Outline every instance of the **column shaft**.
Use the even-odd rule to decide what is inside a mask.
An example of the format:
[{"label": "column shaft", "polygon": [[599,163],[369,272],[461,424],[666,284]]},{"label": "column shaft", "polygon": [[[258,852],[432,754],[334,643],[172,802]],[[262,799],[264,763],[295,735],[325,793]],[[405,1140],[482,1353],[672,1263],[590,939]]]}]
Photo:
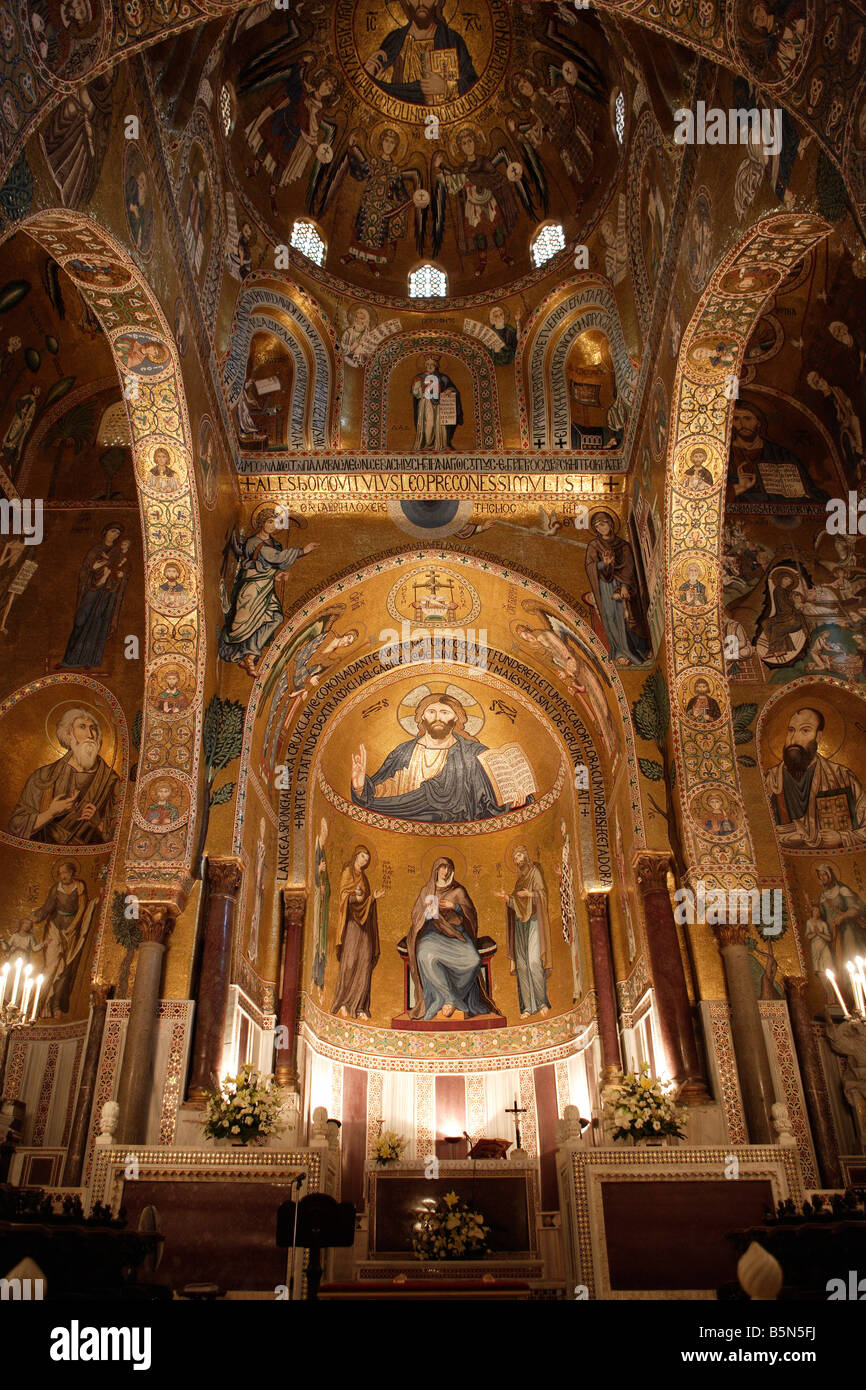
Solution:
[{"label": "column shaft", "polygon": [[63,1185],[73,1187],[79,1185],[84,1164],[91,1125],[91,1115],[98,1065],[102,1042],[110,987],[100,980],[91,988],[91,1016],[85,1052],[83,1060],[76,1104],[64,1168]]},{"label": "column shaft", "polygon": [[792,1029],[816,1154],[825,1188],[842,1188],[844,1181],[838,1153],[825,1077],[812,1024],[812,1019],[807,1003],[807,982],[805,977],[785,977],[785,987]]},{"label": "column shaft", "polygon": [[132,995],[117,1097],[120,1113],[119,1118],[118,1139],[131,1145],[145,1142],[148,1109],[153,1082],[153,1066],[161,979],[166,942],[174,923],[174,909],[163,905],[141,905],[139,909],[139,922],[142,935]]},{"label": "column shaft", "polygon": [[609,1082],[622,1073],[622,1058],[618,1022],[618,1013],[609,926],[607,893],[592,892],[586,894],[585,899],[588,917],[596,997],[597,1020],[602,1053],[604,1084]]},{"label": "column shaft", "polygon": [[306,888],[285,888],[281,895],[283,943],[283,966],[278,1019],[281,1046],[277,1048],[275,1062],[275,1075],[277,1083],[290,1089],[297,1089],[298,1083],[296,1052],[304,920],[306,904]]},{"label": "column shaft", "polygon": [[746,928],[739,925],[728,925],[717,928],[725,973],[731,1019],[732,1037],[750,1142],[757,1144],[773,1143],[775,1136],[772,1121],[772,1106],[775,1096],[758,1002],[754,987],[745,938]]},{"label": "column shaft", "polygon": [[692,1009],[688,993],[676,923],[667,886],[667,874],[671,863],[669,854],[642,851],[635,855],[634,865],[644,911],[650,968],[663,1049],[670,1074],[678,1086],[678,1100],[688,1104],[700,1104],[709,1100],[705,1075],[699,1058]]},{"label": "column shaft", "polygon": [[235,917],[243,870],[240,861],[230,858],[208,859],[207,870],[207,900],[200,974],[197,987],[196,1008],[187,1097],[193,1103],[203,1103],[206,1092],[219,1086],[231,976]]}]

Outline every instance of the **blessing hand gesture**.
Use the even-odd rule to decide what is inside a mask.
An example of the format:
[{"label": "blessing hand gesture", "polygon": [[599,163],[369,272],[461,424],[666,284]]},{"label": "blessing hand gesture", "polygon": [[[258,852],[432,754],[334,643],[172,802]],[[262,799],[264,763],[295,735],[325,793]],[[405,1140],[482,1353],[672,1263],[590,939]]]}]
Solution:
[{"label": "blessing hand gesture", "polygon": [[366,778],[367,756],[365,746],[361,743],[358,754],[352,756],[351,786],[359,795],[363,792]]}]

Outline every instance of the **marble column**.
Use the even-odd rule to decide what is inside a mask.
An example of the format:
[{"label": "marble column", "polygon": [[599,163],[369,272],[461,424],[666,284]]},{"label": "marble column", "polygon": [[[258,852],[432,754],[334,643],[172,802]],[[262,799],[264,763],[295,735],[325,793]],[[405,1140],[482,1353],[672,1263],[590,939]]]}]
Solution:
[{"label": "marble column", "polygon": [[716,928],[724,966],[730,1012],[732,1037],[749,1138],[752,1144],[774,1143],[775,1133],[772,1122],[772,1108],[775,1096],[762,1023],[746,943],[748,929],[746,925],[726,924]]},{"label": "marble column", "polygon": [[639,851],[633,860],[637,885],[642,899],[649,958],[649,964],[662,1045],[669,1073],[677,1084],[679,1102],[690,1105],[708,1103],[710,1099],[697,1045],[692,1007],[689,998],[677,928],[667,884],[671,858],[667,852]]},{"label": "marble column", "polygon": [[139,924],[141,935],[117,1096],[120,1114],[117,1139],[128,1144],[142,1144],[145,1140],[147,1117],[153,1081],[154,1054],[157,1029],[157,1016],[165,948],[176,919],[177,909],[174,905],[141,902],[139,906]]},{"label": "marble column", "polygon": [[243,866],[237,858],[208,858],[206,874],[206,907],[200,968],[196,994],[195,1024],[191,1052],[187,1100],[194,1104],[203,1104],[207,1092],[219,1086],[225,1033],[226,1014],[229,996],[237,903],[243,876]]},{"label": "marble column", "polygon": [[607,892],[587,892],[584,897],[588,918],[596,997],[597,1020],[603,1062],[602,1085],[607,1085],[622,1075],[622,1058],[618,1022],[618,1012],[609,925]]},{"label": "marble column", "polygon": [[830,1188],[844,1187],[844,1180],[839,1160],[825,1075],[821,1062],[811,1014],[807,1001],[808,986],[806,978],[787,976],[784,982],[791,1024],[815,1149],[824,1186]]},{"label": "marble column", "polygon": [[277,1025],[279,1046],[276,1051],[275,1075],[276,1083],[293,1091],[298,1088],[297,1061],[296,1051],[304,922],[307,897],[306,887],[301,886],[283,889],[281,895],[282,934],[283,940],[283,966]]},{"label": "marble column", "polygon": [[82,1064],[78,1092],[62,1181],[64,1186],[75,1187],[79,1185],[84,1164],[91,1124],[91,1113],[109,996],[113,988],[104,981],[99,980],[91,986],[91,1014],[86,1046]]}]

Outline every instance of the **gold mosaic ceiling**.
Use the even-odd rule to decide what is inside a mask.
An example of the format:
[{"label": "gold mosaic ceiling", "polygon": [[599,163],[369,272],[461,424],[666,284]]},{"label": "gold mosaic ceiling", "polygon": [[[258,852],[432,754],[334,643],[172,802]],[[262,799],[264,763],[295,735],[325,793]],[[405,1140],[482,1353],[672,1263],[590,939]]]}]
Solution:
[{"label": "gold mosaic ceiling", "polygon": [[396,300],[406,299],[408,272],[430,260],[447,273],[449,297],[503,292],[536,275],[529,246],[540,224],[551,219],[564,225],[563,264],[600,218],[616,176],[620,153],[611,118],[612,96],[619,84],[612,55],[596,18],[559,6],[512,6],[501,0],[444,1],[434,4],[377,0],[338,0],[274,13],[254,21],[239,16],[227,47],[221,80],[232,97],[232,126],[225,143],[238,220],[276,245],[288,243],[295,218],[310,216],[328,247],[320,277],[335,286]]}]

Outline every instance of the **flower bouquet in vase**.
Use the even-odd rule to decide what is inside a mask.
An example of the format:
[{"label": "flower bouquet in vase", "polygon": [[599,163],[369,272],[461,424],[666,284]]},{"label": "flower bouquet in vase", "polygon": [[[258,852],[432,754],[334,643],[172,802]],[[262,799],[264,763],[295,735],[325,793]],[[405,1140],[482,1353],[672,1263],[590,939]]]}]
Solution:
[{"label": "flower bouquet in vase", "polygon": [[251,1143],[263,1145],[268,1136],[277,1132],[281,1127],[278,1118],[283,1101],[282,1093],[274,1085],[273,1075],[263,1075],[255,1070],[251,1064],[245,1064],[235,1077],[226,1076],[219,1090],[206,1093],[206,1118],[204,1126],[205,1139],[224,1140],[234,1146],[245,1146]]},{"label": "flower bouquet in vase", "polygon": [[605,1109],[612,1113],[612,1140],[636,1143],[659,1144],[686,1138],[682,1126],[686,1113],[685,1108],[677,1105],[672,1094],[673,1085],[651,1076],[648,1063],[643,1062],[638,1070],[625,1074],[619,1083],[615,1083],[606,1088]]},{"label": "flower bouquet in vase", "polygon": [[378,1136],[374,1149],[374,1154],[376,1161],[379,1165],[384,1166],[401,1158],[403,1153],[407,1146],[407,1141],[403,1136],[391,1131],[385,1131]]},{"label": "flower bouquet in vase", "polygon": [[420,1260],[451,1260],[483,1258],[487,1254],[490,1230],[480,1213],[470,1210],[466,1202],[451,1191],[435,1203],[429,1198],[414,1227],[412,1244],[415,1257]]}]

